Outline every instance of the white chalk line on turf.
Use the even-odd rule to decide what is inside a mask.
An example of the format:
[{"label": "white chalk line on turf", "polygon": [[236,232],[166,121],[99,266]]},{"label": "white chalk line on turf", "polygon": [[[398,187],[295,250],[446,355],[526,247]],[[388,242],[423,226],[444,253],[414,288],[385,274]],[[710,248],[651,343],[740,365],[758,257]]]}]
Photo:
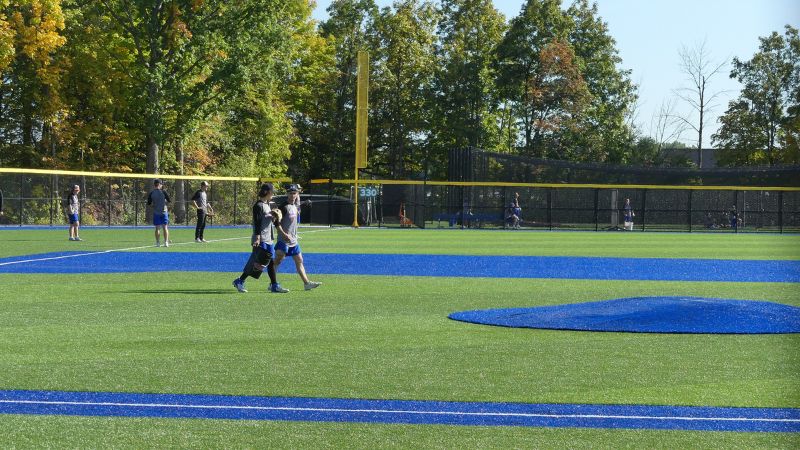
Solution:
[{"label": "white chalk line on turf", "polygon": [[195,409],[248,410],[312,412],[355,413],[404,414],[428,415],[471,416],[502,417],[559,418],[569,419],[646,420],[716,421],[735,422],[763,422],[800,423],[800,419],[782,418],[719,417],[662,416],[624,415],[578,414],[509,413],[497,412],[428,411],[377,409],[321,408],[262,406],[177,404],[143,403],[93,402],[31,400],[0,400],[0,403],[9,404],[67,405],[76,406],[98,406],[121,407]]},{"label": "white chalk line on turf", "polygon": [[[99,251],[65,255],[49,257],[37,258],[5,262],[0,263],[0,266],[47,261],[51,261],[72,258],[102,254],[154,248],[151,244],[144,246],[140,246],[124,248],[104,250]],[[244,237],[224,238],[209,240],[208,243],[236,240],[250,239],[250,235]],[[325,229],[318,229],[306,231],[299,231],[298,234],[305,234],[324,231],[335,231],[344,228],[327,228]],[[198,244],[194,241],[184,242],[172,243],[171,247],[182,245],[187,245]]]}]

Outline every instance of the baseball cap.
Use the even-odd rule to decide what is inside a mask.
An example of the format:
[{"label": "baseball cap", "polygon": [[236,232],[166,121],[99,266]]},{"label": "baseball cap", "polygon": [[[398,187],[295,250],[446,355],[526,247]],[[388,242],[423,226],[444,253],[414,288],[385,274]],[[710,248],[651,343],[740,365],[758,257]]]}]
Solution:
[{"label": "baseball cap", "polygon": [[262,197],[273,191],[273,187],[271,183],[265,183],[261,185],[259,192],[259,197]]},{"label": "baseball cap", "polygon": [[300,185],[298,184],[290,184],[288,188],[287,189],[288,192],[300,192],[302,189]]},{"label": "baseball cap", "polygon": [[162,180],[160,179],[154,179],[154,182],[153,180],[154,185],[157,185],[162,184]]},{"label": "baseball cap", "polygon": [[201,181],[200,185],[203,186],[209,186],[209,183],[206,181]]}]

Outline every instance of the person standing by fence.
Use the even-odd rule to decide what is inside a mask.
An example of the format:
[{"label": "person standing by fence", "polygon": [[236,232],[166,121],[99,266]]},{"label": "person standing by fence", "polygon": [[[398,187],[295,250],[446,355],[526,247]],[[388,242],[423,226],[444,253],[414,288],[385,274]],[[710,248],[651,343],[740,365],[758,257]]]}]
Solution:
[{"label": "person standing by fence", "polygon": [[163,228],[164,240],[164,246],[168,248],[170,244],[169,237],[169,231],[168,227],[169,221],[167,205],[171,200],[169,196],[163,189],[163,185],[161,179],[154,179],[154,189],[149,192],[147,199],[147,205],[152,205],[153,209],[153,224],[155,228],[155,246],[160,248],[160,242],[159,227]]},{"label": "person standing by fence", "polygon": [[206,220],[208,213],[207,191],[210,184],[203,180],[200,184],[200,189],[195,192],[192,198],[192,202],[197,212],[197,222],[195,232],[195,242],[200,243],[204,243],[209,242],[204,239],[204,231],[206,224]]},{"label": "person standing by fence", "polygon": [[66,213],[69,224],[69,241],[82,241],[79,235],[80,220],[79,216],[80,210],[80,199],[79,201],[80,186],[75,183],[65,199]]},{"label": "person standing by fence", "polygon": [[735,204],[730,211],[729,214],[730,224],[731,228],[734,232],[738,232],[739,214],[737,210]]},{"label": "person standing by fence", "polygon": [[635,215],[629,198],[626,197],[624,207],[624,229],[628,231],[633,231],[633,219]]},{"label": "person standing by fence", "polygon": [[504,216],[506,226],[513,229],[519,229],[521,221],[521,214],[522,210],[519,204],[519,193],[515,193],[514,199],[509,205],[507,209],[506,207],[505,218]]}]

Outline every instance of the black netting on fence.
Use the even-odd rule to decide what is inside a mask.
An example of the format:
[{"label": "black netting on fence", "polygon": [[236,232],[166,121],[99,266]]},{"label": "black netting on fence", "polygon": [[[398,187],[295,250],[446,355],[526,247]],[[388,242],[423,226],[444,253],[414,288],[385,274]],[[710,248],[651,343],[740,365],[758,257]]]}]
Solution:
[{"label": "black netting on fence", "polygon": [[[594,230],[618,229],[622,227],[624,200],[629,197],[635,214],[634,229],[648,231],[672,231],[731,230],[731,210],[738,215],[738,229],[747,231],[800,232],[800,192],[792,190],[684,189],[666,186],[662,188],[597,187],[463,186],[419,184],[386,184],[364,181],[356,192],[351,185],[330,183],[307,185],[301,199],[311,202],[303,205],[301,220],[305,225],[349,225],[353,224],[354,198],[358,195],[358,223],[363,226],[389,226],[495,228],[504,227],[507,209],[515,194],[519,192],[523,228]],[[152,179],[58,176],[54,175],[0,174],[0,187],[4,195],[3,214],[0,219],[2,225],[65,225],[64,200],[73,183],[81,186],[81,220],[84,225],[148,225],[150,216],[146,203],[146,195],[152,188]],[[215,211],[213,225],[248,225],[258,186],[254,181],[212,181],[208,197]],[[200,181],[164,179],[165,189],[173,198],[170,213],[172,224],[193,226],[196,216],[190,201]],[[279,194],[274,200],[279,204],[283,197]]]}]

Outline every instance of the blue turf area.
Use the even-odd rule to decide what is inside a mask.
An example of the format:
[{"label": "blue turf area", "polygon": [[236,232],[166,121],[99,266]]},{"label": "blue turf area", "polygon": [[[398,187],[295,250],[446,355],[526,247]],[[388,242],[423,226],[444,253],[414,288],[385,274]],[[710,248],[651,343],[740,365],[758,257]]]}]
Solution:
[{"label": "blue turf area", "polygon": [[[321,274],[516,278],[551,278],[576,279],[754,282],[800,282],[800,261],[632,258],[540,256],[478,256],[456,255],[362,254],[341,254],[309,253],[304,255],[308,273]],[[179,252],[168,249],[147,252],[76,252],[52,253],[0,259],[0,273],[116,273],[174,271],[240,272],[249,253],[225,253]],[[294,272],[292,261],[288,261],[280,267],[282,272]]]},{"label": "blue turf area", "polygon": [[417,424],[437,424],[475,426],[511,426],[651,429],[757,432],[800,432],[800,408],[747,408],[626,405],[558,404],[495,403],[314,398],[155,394],[0,390],[0,414],[14,414],[220,419]]},{"label": "blue turf area", "polygon": [[507,327],[587,331],[660,333],[768,334],[787,333],[800,333],[800,308],[774,302],[692,297],[639,297],[612,300],[538,307],[481,310],[458,312],[448,315],[451,319],[466,322]]}]

